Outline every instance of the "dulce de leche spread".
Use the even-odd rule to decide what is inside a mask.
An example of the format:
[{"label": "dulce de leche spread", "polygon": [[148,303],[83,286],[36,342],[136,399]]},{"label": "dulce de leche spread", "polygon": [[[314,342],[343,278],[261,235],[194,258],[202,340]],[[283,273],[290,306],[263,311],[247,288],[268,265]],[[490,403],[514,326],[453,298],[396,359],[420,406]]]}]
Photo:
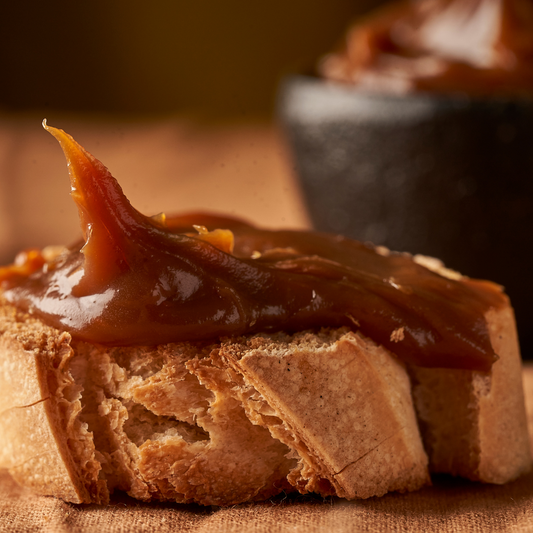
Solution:
[{"label": "dulce de leche spread", "polygon": [[108,170],[62,130],[44,126],[60,142],[68,162],[73,197],[79,209],[84,241],[61,252],[31,250],[20,253],[14,264],[0,269],[3,299],[82,340],[111,345],[149,345],[181,341],[211,340],[226,336],[281,331],[293,332],[311,328],[349,326],[381,343],[405,361],[427,367],[469,368],[488,371],[497,357],[491,348],[484,316],[489,309],[507,304],[500,287],[489,282],[442,277],[418,264],[407,254],[387,253],[341,236],[305,231],[268,231],[231,218],[200,214],[146,217],[133,208]]},{"label": "dulce de leche spread", "polygon": [[391,4],[354,24],[348,32],[340,50],[324,58],[319,68],[321,74],[326,78],[356,85],[362,88],[387,92],[404,93],[412,91],[428,91],[452,93],[464,93],[475,96],[508,96],[533,97],[533,2],[529,0],[403,0]]}]

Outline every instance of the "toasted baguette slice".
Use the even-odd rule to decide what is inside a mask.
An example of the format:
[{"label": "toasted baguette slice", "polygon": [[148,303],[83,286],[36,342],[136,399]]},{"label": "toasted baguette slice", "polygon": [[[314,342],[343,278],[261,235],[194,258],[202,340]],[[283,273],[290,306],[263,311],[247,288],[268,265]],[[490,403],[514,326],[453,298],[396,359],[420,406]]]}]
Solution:
[{"label": "toasted baguette slice", "polygon": [[[379,495],[391,490],[413,490],[429,482],[426,457],[417,428],[405,368],[386,351],[352,333],[334,331],[322,334],[271,339],[260,337],[249,339],[249,358],[244,345],[228,342],[212,345],[180,343],[152,347],[108,348],[71,340],[70,335],[52,329],[4,304],[0,308],[2,412],[0,416],[0,466],[8,468],[18,482],[32,487],[35,491],[78,503],[105,503],[110,492],[120,489],[141,500],[166,500],[221,505],[264,499],[287,490],[314,491],[351,498]],[[264,384],[253,389],[234,368],[238,362],[248,369],[273,363],[277,374],[264,375]],[[284,357],[278,353],[281,345],[285,347]],[[277,396],[268,391],[278,388]]]},{"label": "toasted baguette slice", "polygon": [[[512,480],[531,469],[532,461],[528,433],[522,379],[522,367],[513,309],[508,302],[505,307],[489,310],[485,316],[492,346],[499,358],[493,365],[490,373],[476,372],[466,370],[422,368],[410,365],[408,369],[413,383],[413,396],[425,447],[429,457],[431,471],[461,476],[476,481],[501,484]],[[446,277],[459,280],[461,275],[444,267],[438,259],[416,256],[416,261]]]}]

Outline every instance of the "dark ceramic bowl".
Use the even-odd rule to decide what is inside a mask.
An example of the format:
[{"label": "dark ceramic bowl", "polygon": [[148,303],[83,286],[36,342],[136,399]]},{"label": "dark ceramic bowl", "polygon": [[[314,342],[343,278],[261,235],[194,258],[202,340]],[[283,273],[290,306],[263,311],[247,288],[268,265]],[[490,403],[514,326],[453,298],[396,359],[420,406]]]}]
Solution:
[{"label": "dark ceramic bowl", "polygon": [[533,329],[528,324],[533,317],[532,246],[533,226],[533,101],[479,100],[418,95],[405,97],[370,94],[309,77],[294,77],[286,80],[280,89],[279,114],[289,142],[313,223],[318,230],[341,233],[357,239],[399,250],[439,257],[447,266],[472,277],[489,279],[504,285],[515,309],[523,355],[533,357]]}]

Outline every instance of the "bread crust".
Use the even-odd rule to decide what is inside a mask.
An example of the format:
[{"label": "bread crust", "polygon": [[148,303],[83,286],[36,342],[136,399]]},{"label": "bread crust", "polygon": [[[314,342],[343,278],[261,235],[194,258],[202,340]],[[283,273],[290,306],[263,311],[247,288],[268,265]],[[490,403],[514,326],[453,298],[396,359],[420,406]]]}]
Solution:
[{"label": "bread crust", "polygon": [[81,408],[79,388],[65,370],[72,353],[69,334],[56,331],[4,304],[0,310],[0,391],[0,465],[8,470],[16,481],[41,493],[50,494],[75,503],[104,503],[109,499],[105,483],[98,481],[99,464],[95,459],[91,436],[77,418]]}]

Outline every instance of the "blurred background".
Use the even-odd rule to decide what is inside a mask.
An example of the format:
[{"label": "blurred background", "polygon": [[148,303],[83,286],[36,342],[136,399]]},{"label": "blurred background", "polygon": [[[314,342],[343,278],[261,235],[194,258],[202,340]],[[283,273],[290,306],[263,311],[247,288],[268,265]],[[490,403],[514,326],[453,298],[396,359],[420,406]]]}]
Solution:
[{"label": "blurred background", "polygon": [[311,68],[319,56],[334,47],[351,18],[384,1],[374,0],[274,0],[267,2],[201,0],[194,2],[179,0],[155,0],[150,3],[138,0],[75,2],[49,0],[45,2],[3,2],[0,19],[0,57],[2,73],[0,88],[0,109],[7,111],[50,110],[137,115],[167,115],[171,113],[200,113],[211,118],[236,119],[271,116],[277,84],[284,74]]}]

